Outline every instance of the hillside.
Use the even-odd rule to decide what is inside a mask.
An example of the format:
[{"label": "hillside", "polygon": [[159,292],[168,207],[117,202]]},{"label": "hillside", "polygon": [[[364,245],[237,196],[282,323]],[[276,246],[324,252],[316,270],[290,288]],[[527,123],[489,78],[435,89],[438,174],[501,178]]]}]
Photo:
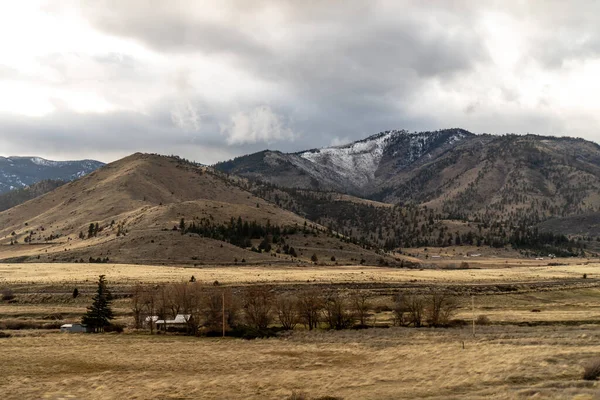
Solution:
[{"label": "hillside", "polygon": [[26,187],[17,189],[14,189],[4,193],[0,194],[0,212],[16,206],[53,190],[65,184],[66,182],[59,180],[44,180]]},{"label": "hillside", "polygon": [[[309,262],[314,253],[320,261],[329,261],[333,257],[341,262],[354,263],[362,262],[374,264],[379,262],[381,255],[351,243],[345,243],[322,227],[251,194],[208,168],[195,165],[177,158],[138,153],[110,164],[88,175],[25,203],[0,213],[0,259],[7,261],[68,261],[75,262],[91,260],[133,263],[168,264],[231,264],[244,262],[251,263],[288,263]],[[271,251],[249,251],[252,247],[259,249],[261,245],[270,247]],[[289,247],[294,247],[295,258],[288,252]]]},{"label": "hillside", "polygon": [[[475,135],[464,130],[453,129],[434,132],[410,133],[403,131],[385,132],[348,145],[290,154],[263,152],[235,159],[215,166],[228,174],[239,174],[247,179],[246,188],[259,196],[339,232],[385,249],[395,249],[399,247],[444,246],[464,244],[500,247],[510,245],[525,254],[580,254],[587,249],[599,250],[580,241],[581,229],[562,229],[561,222],[549,223],[537,231],[536,226],[546,220],[581,215],[574,226],[579,228],[600,209],[600,145],[581,139],[520,135]],[[299,169],[298,158],[311,164]],[[357,195],[343,198],[337,192]],[[281,162],[275,166],[271,161],[276,157]],[[279,175],[281,165],[285,172]]]},{"label": "hillside", "polygon": [[500,219],[510,223],[536,223],[546,218],[573,215],[600,210],[600,145],[580,139],[536,136],[507,135],[503,136],[476,135],[458,128],[433,132],[409,133],[405,131],[387,131],[347,145],[289,154],[267,151],[238,158],[215,166],[219,170],[287,188],[339,191],[386,203],[425,205],[453,219],[493,222]]},{"label": "hillside", "polygon": [[104,163],[92,160],[66,161],[56,161],[48,160],[38,157],[0,157],[0,194],[7,192],[14,189],[23,188],[44,180],[56,180],[69,181],[83,176],[101,167]]}]

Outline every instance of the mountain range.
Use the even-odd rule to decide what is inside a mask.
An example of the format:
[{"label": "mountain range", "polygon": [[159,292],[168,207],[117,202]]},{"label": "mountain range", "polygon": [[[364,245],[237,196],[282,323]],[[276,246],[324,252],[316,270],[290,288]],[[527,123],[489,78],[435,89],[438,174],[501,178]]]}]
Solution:
[{"label": "mountain range", "polygon": [[101,167],[104,163],[92,160],[68,161],[56,161],[48,160],[38,157],[16,157],[0,157],[0,194],[5,193],[11,190],[24,188],[43,180],[57,180],[68,181],[79,178]]},{"label": "mountain range", "polygon": [[347,145],[286,154],[268,150],[216,164],[217,170],[255,180],[289,188],[335,191],[391,204],[419,204],[433,208],[453,218],[468,219],[523,219],[534,215],[536,220],[598,211],[600,207],[600,145],[580,139],[529,135],[477,135],[461,129],[448,129],[432,132],[410,133],[406,131],[387,131]]},{"label": "mountain range", "polygon": [[[82,176],[70,183],[54,182],[0,195],[0,204],[10,194],[9,206],[34,198],[0,213],[0,258],[22,261],[68,261],[109,260],[117,262],[196,264],[278,263],[289,264],[316,262],[406,265],[416,261],[399,252],[401,248],[459,245],[511,247],[519,251],[576,255],[597,247],[590,239],[600,231],[600,145],[580,139],[531,135],[502,135],[474,134],[462,129],[448,129],[430,132],[385,131],[350,144],[291,153],[266,150],[207,167],[178,158],[138,153],[97,169],[103,164],[88,160],[63,165],[36,158],[9,158],[12,170],[0,168],[0,174],[14,177],[21,187],[34,174],[24,167],[22,176],[18,174],[17,161],[28,167],[53,168],[68,180]],[[36,177],[61,178],[47,169]]]}]

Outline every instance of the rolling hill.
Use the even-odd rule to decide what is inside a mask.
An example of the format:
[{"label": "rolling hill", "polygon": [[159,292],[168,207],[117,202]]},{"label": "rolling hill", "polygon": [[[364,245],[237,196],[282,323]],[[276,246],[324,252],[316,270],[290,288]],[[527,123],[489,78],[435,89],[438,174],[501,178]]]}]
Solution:
[{"label": "rolling hill", "polygon": [[[293,264],[310,262],[313,255],[322,262],[366,263],[375,264],[381,262],[394,263],[394,259],[345,241],[325,228],[253,195],[210,168],[195,165],[178,158],[138,153],[103,167],[83,177],[27,202],[0,213],[0,259],[7,261],[77,262],[98,261],[153,264],[196,264],[281,263]],[[268,245],[271,251],[251,251],[251,247],[257,250]],[[295,257],[289,250],[293,246]]]}]

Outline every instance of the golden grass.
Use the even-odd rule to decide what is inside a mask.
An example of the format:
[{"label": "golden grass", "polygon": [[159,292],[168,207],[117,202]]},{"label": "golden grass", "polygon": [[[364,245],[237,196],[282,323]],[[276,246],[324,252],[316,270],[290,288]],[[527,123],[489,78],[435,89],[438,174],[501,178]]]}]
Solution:
[{"label": "golden grass", "polygon": [[600,354],[600,332],[594,328],[546,328],[489,327],[483,329],[474,340],[467,330],[447,330],[398,328],[335,332],[298,332],[287,338],[247,341],[232,339],[204,339],[171,336],[123,335],[46,334],[2,339],[3,361],[0,365],[0,390],[6,399],[37,398],[78,398],[101,399],[126,398],[283,399],[294,390],[313,397],[329,395],[350,399],[447,398],[491,398],[510,399],[534,396],[538,398],[590,398],[598,392],[597,383],[581,381],[584,362]]},{"label": "golden grass", "polygon": [[580,279],[584,273],[590,278],[600,278],[600,264],[596,263],[561,266],[527,266],[521,267],[454,270],[444,269],[403,269],[361,266],[284,266],[220,267],[181,267],[119,264],[22,263],[21,263],[19,264],[0,264],[0,284],[11,283],[94,282],[100,274],[105,274],[109,281],[126,283],[139,282],[170,282],[186,280],[193,274],[198,280],[211,283],[216,280],[222,283],[253,283],[262,282],[283,283],[320,282],[328,283],[361,282],[380,282],[389,283],[404,282],[439,283],[481,283],[526,282],[567,279]]}]

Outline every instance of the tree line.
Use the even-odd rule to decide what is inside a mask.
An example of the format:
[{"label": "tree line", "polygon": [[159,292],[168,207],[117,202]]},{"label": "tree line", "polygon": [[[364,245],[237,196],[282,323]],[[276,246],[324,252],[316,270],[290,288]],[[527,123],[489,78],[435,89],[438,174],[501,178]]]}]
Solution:
[{"label": "tree line", "polygon": [[[152,333],[157,332],[156,320],[172,320],[178,315],[185,315],[184,326],[171,326],[171,330],[179,329],[189,335],[220,335],[224,333],[235,336],[250,337],[269,336],[280,330],[292,330],[299,326],[309,330],[318,329],[336,329],[367,328],[373,319],[375,305],[369,292],[357,290],[346,292],[331,290],[324,291],[310,288],[297,291],[280,292],[269,286],[251,286],[241,289],[224,288],[217,285],[208,285],[192,281],[187,282],[159,285],[135,285],[131,299],[131,306],[135,328],[148,330]],[[456,298],[442,291],[425,294],[401,293],[392,298],[392,305],[389,309],[393,313],[395,325],[420,327],[427,326],[438,327],[451,325],[459,304]],[[161,324],[160,330],[168,330],[166,324]]]}]

